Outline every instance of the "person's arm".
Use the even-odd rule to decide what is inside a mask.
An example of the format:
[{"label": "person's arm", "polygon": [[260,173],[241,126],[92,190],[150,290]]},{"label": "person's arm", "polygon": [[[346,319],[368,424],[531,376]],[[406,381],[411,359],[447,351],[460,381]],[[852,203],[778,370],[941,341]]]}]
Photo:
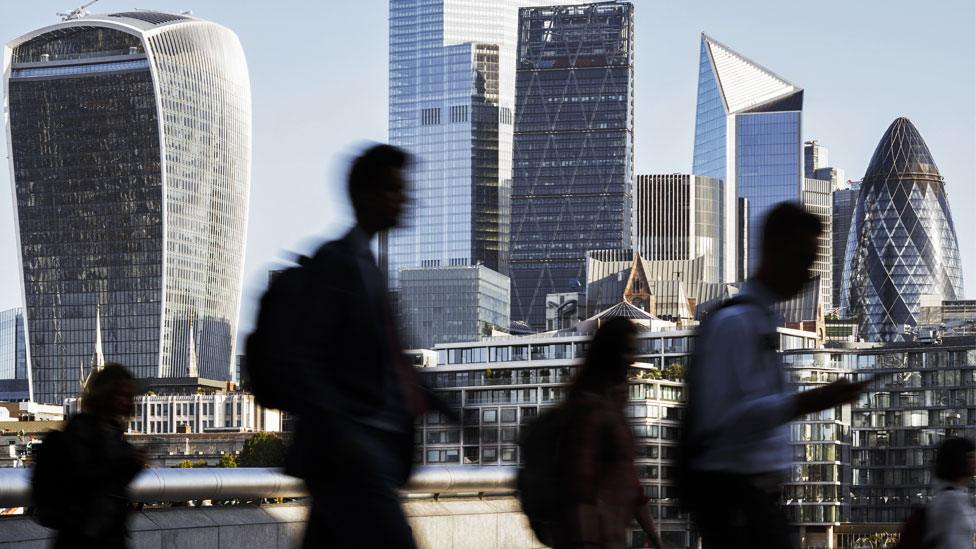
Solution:
[{"label": "person's arm", "polygon": [[665,546],[660,536],[653,519],[650,514],[649,509],[645,503],[635,508],[635,518],[642,529],[650,539],[652,546],[657,549],[665,549]]}]

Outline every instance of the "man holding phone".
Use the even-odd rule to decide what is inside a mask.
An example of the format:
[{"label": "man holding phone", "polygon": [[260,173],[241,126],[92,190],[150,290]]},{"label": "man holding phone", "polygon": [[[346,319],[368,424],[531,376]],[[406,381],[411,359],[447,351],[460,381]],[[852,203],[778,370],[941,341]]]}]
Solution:
[{"label": "man holding phone", "polygon": [[746,283],[741,293],[712,312],[700,328],[694,357],[686,375],[687,406],[681,462],[682,500],[693,516],[706,548],[789,548],[794,546],[787,519],[780,506],[781,487],[791,464],[789,422],[816,411],[827,409],[855,400],[869,382],[853,383],[843,378],[823,387],[797,394],[789,390],[778,351],[778,322],[772,306],[797,294],[810,279],[810,269],[816,258],[818,237],[823,228],[818,218],[792,203],[782,203],[774,207],[765,219],[762,237],[762,256],[758,272]]}]

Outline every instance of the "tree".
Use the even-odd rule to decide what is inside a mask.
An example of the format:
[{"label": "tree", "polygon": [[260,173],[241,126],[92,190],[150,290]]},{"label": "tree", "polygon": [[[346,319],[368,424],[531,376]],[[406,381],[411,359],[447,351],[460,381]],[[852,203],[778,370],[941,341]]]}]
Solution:
[{"label": "tree", "polygon": [[267,432],[258,432],[246,440],[237,462],[240,467],[283,467],[285,459],[285,444],[276,434]]},{"label": "tree", "polygon": [[221,455],[219,462],[219,467],[226,468],[235,468],[238,466],[236,456],[233,454],[228,453]]}]

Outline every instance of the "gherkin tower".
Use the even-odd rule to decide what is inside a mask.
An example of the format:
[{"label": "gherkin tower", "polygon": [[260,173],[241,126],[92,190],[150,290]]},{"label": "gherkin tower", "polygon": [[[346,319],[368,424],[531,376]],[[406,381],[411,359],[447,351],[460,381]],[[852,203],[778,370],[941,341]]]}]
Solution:
[{"label": "gherkin tower", "polygon": [[906,118],[898,118],[888,128],[875,151],[863,180],[857,201],[848,240],[842,301],[849,316],[858,319],[863,337],[870,341],[900,341],[905,339],[906,329],[917,325],[922,295],[935,295],[947,300],[962,298],[963,280],[958,243],[947,199],[944,181],[926,144],[913,124]]}]

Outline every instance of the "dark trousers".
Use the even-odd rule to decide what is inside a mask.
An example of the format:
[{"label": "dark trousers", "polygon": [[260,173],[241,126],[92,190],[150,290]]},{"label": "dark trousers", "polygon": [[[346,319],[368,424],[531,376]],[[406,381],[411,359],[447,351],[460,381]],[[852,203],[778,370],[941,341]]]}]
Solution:
[{"label": "dark trousers", "polygon": [[[381,547],[395,549],[416,549],[411,529],[401,506],[399,488],[405,472],[399,435],[388,437],[376,432],[352,434],[355,440],[336,441],[334,455],[322,463],[323,471],[305,480],[313,499],[308,519],[303,547],[307,549],[317,548],[344,549]],[[346,448],[356,448],[355,455],[341,451],[345,442]]]},{"label": "dark trousers", "polygon": [[782,510],[780,502],[780,489],[776,488],[763,488],[757,477],[720,473],[694,472],[690,484],[690,498],[692,517],[703,539],[703,546],[707,549],[791,549],[795,546],[786,517]]}]

